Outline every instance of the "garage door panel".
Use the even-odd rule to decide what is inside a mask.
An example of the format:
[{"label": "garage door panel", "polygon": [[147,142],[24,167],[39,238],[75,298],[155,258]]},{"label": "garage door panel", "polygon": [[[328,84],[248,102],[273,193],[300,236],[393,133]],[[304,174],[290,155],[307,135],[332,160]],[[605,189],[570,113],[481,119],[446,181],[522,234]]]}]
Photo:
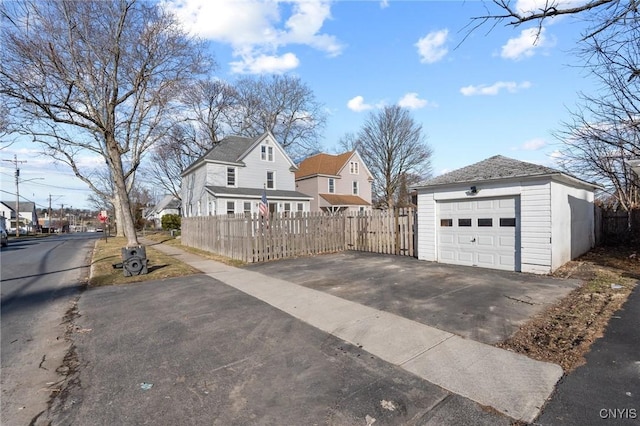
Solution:
[{"label": "garage door panel", "polygon": [[440,256],[439,256],[442,262],[449,263],[453,263],[456,259],[455,255],[455,251],[451,250],[442,249],[440,252]]},{"label": "garage door panel", "polygon": [[471,245],[474,237],[473,234],[469,233],[460,233],[455,236],[455,237],[457,244],[462,245]]},{"label": "garage door panel", "polygon": [[440,236],[440,244],[444,244],[449,245],[454,244],[455,240],[455,236],[453,234],[449,234],[441,233]]},{"label": "garage door panel", "polygon": [[473,265],[474,257],[473,253],[472,252],[458,251],[458,255],[455,257],[456,259],[464,264],[469,265]]},{"label": "garage door panel", "polygon": [[520,219],[516,215],[518,208],[518,199],[514,197],[504,198],[481,199],[438,202],[438,224],[445,223],[449,225],[437,227],[438,253],[438,260],[445,263],[479,266],[483,267],[516,271],[516,264],[519,223]]},{"label": "garage door panel", "polygon": [[515,236],[516,235],[512,235],[506,236],[503,235],[499,236],[499,247],[504,248],[508,248],[512,249],[515,248],[516,241]]},{"label": "garage door panel", "polygon": [[494,236],[490,235],[479,235],[476,241],[478,246],[483,246],[494,247],[496,244],[496,239]]}]

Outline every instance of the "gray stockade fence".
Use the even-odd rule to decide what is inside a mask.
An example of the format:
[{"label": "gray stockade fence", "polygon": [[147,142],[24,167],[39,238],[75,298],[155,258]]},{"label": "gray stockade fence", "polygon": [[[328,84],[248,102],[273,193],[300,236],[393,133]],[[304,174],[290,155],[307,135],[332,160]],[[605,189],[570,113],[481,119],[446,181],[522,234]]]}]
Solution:
[{"label": "gray stockade fence", "polygon": [[410,256],[416,256],[415,210],[411,208],[382,211],[377,210],[366,212],[332,214],[316,212],[310,212],[287,214],[282,213],[272,214],[267,218],[257,215],[249,215],[241,214],[182,218],[182,244],[234,259],[251,263],[302,256],[351,250]]}]

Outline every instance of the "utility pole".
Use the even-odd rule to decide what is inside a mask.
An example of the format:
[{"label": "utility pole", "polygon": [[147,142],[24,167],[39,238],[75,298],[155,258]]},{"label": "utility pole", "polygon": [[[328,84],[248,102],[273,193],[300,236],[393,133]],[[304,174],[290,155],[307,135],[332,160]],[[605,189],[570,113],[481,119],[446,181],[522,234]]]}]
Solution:
[{"label": "utility pole", "polygon": [[16,153],[13,160],[3,160],[13,163],[15,166],[15,173],[16,195],[16,237],[19,237],[19,227],[20,229],[19,221],[20,217],[19,196],[19,178],[20,170],[18,166],[20,164],[28,162],[26,161],[18,161]]},{"label": "utility pole", "polygon": [[[49,234],[51,234],[51,230],[53,227],[52,207],[52,196],[53,195],[49,194],[49,205],[48,209],[49,225]],[[57,197],[56,200],[63,196],[61,195],[54,195]]]}]

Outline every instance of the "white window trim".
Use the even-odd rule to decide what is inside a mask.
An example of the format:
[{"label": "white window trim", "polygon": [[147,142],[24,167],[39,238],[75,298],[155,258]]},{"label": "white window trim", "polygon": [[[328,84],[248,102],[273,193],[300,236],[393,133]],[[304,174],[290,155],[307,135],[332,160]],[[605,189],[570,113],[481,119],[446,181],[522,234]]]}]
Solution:
[{"label": "white window trim", "polygon": [[274,147],[269,145],[263,144],[260,149],[260,157],[262,161],[274,162]]},{"label": "white window trim", "polygon": [[[230,166],[226,166],[226,186],[229,187],[237,187],[238,177],[238,172],[237,167]],[[229,170],[233,170],[234,182],[233,186],[229,184]]]},{"label": "white window trim", "polygon": [[359,174],[359,165],[357,161],[351,161],[350,164],[350,173],[353,174]]},{"label": "white window trim", "polygon": [[[265,182],[266,186],[265,184],[266,189],[270,189],[275,190],[277,185],[276,184],[277,180],[276,171],[272,170],[268,170],[266,171]],[[272,173],[273,178],[272,181],[272,185],[270,188],[269,184],[269,180],[268,177],[269,173]]]},{"label": "white window trim", "polygon": [[[226,203],[226,214],[235,214],[236,212],[236,205],[235,201],[230,201],[229,199]],[[229,213],[229,206],[231,202],[233,205],[233,212],[231,213]]]},{"label": "white window trim", "polygon": [[359,195],[359,182],[357,181],[353,181],[352,186],[352,194],[355,195]]},{"label": "white window trim", "polygon": [[335,179],[333,178],[328,178],[328,185],[327,189],[329,194],[334,194],[335,192]]}]

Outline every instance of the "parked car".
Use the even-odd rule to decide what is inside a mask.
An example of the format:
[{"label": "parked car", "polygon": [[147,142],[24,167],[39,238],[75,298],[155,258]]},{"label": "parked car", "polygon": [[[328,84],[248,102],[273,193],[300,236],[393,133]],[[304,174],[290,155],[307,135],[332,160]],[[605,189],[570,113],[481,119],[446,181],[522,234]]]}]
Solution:
[{"label": "parked car", "polygon": [[0,246],[4,247],[8,246],[8,235],[5,229],[3,228],[1,229],[0,230]]}]

